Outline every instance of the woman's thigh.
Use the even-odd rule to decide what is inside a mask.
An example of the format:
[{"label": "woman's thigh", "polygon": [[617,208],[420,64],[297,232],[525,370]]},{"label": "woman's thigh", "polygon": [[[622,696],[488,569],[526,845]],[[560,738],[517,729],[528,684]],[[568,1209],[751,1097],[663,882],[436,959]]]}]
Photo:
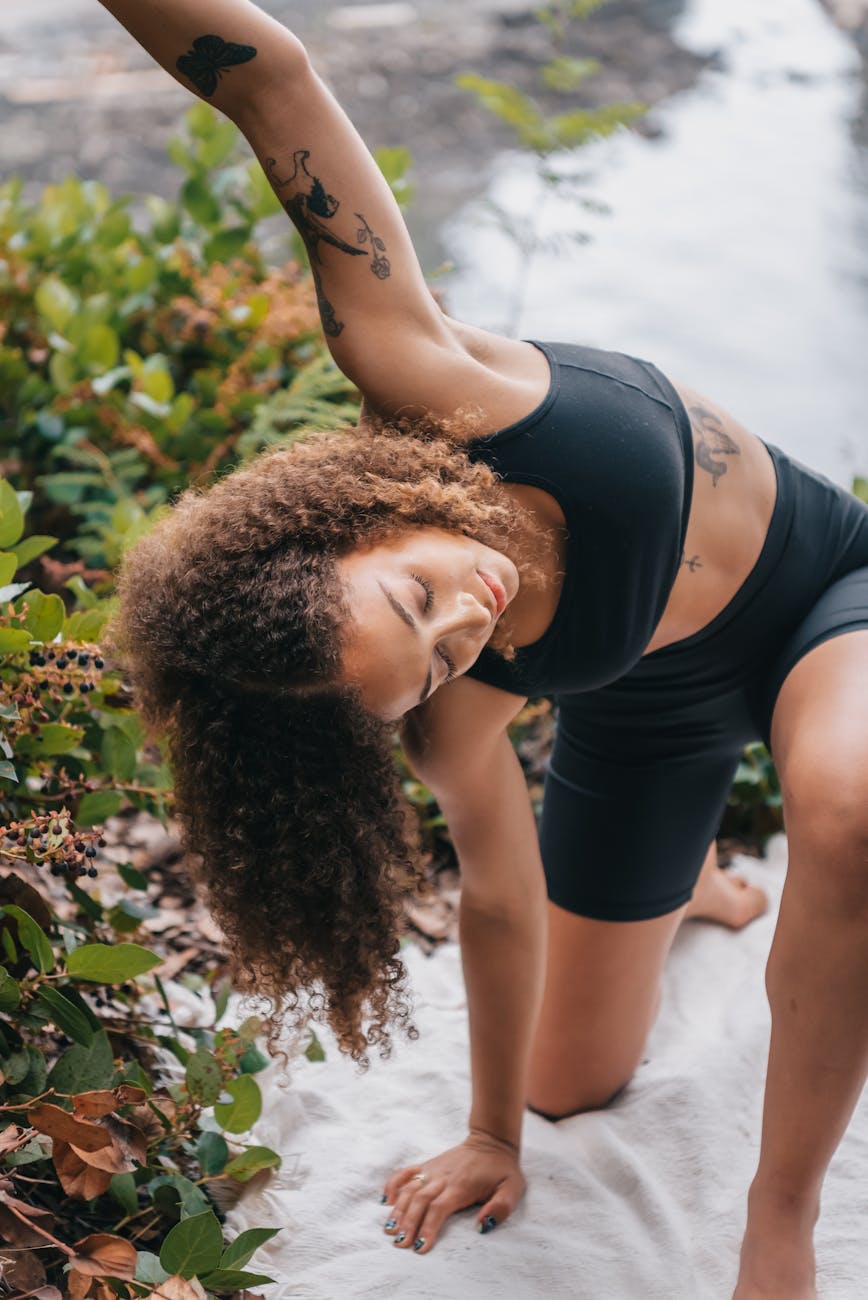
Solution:
[{"label": "woman's thigh", "polygon": [[604,1106],[629,1080],[640,1061],[649,1030],[658,1012],[662,967],[686,907],[646,921],[607,922],[576,915],[550,902],[548,950],[545,990],[532,1053],[527,1100],[530,1107],[551,1119]]}]

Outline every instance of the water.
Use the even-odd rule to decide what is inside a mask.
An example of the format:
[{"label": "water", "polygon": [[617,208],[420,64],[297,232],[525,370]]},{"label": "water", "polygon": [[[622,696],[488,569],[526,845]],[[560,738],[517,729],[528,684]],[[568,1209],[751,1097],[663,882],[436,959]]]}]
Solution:
[{"label": "water", "polygon": [[868,195],[865,133],[854,130],[862,89],[858,54],[814,0],[691,0],[675,23],[675,35],[686,47],[719,56],[691,90],[673,97],[652,112],[664,132],[654,140],[626,132],[583,150],[570,161],[573,171],[591,174],[585,193],[611,206],[610,216],[583,211],[565,197],[542,199],[528,156],[513,152],[501,156],[488,195],[515,215],[538,212],[541,233],[586,230],[593,239],[562,254],[540,252],[531,264],[523,303],[513,311],[521,270],[513,244],[485,220],[478,202],[463,207],[445,229],[444,241],[458,269],[448,280],[449,309],[457,317],[509,334],[589,343],[645,356],[728,407],[749,428],[848,487],[855,472],[868,473],[868,376]]}]

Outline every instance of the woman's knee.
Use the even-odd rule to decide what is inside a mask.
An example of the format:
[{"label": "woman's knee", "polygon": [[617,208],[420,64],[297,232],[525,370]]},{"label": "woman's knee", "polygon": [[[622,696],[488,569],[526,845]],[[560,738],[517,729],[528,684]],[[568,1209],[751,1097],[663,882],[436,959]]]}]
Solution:
[{"label": "woman's knee", "polygon": [[528,1089],[527,1109],[552,1122],[560,1120],[577,1114],[604,1109],[620,1094],[630,1081],[632,1073],[613,1086],[610,1082],[601,1081],[576,1088],[570,1093],[560,1090],[548,1094],[543,1090]]}]

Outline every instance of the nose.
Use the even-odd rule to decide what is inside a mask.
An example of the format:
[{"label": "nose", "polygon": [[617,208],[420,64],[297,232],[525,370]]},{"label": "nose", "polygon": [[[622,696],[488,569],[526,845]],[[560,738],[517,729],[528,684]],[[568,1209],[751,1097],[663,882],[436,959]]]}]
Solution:
[{"label": "nose", "polygon": [[491,613],[489,608],[467,591],[461,591],[458,595],[453,609],[445,614],[441,635],[459,636],[463,634],[472,636],[491,625]]}]

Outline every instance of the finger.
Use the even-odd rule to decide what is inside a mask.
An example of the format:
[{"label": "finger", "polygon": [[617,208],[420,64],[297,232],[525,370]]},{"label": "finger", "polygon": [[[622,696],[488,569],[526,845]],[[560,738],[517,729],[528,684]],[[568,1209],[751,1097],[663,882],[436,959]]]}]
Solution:
[{"label": "finger", "polygon": [[401,1247],[408,1248],[412,1246],[418,1235],[418,1230],[432,1199],[439,1194],[444,1185],[441,1179],[431,1183],[419,1183],[411,1181],[398,1196],[392,1215],[396,1221],[392,1230],[395,1244]]},{"label": "finger", "polygon": [[412,1177],[420,1172],[420,1165],[405,1166],[394,1173],[386,1180],[383,1190],[384,1203],[394,1205],[398,1192]]},{"label": "finger", "polygon": [[525,1180],[522,1174],[518,1171],[508,1176],[498,1187],[495,1192],[477,1213],[476,1226],[478,1231],[483,1234],[490,1232],[510,1215],[518,1203],[525,1189]]},{"label": "finger", "polygon": [[429,1203],[426,1213],[418,1227],[411,1244],[414,1251],[419,1254],[426,1254],[432,1249],[438,1238],[445,1222],[455,1211],[465,1207],[466,1202],[454,1194],[450,1195],[445,1189]]}]

